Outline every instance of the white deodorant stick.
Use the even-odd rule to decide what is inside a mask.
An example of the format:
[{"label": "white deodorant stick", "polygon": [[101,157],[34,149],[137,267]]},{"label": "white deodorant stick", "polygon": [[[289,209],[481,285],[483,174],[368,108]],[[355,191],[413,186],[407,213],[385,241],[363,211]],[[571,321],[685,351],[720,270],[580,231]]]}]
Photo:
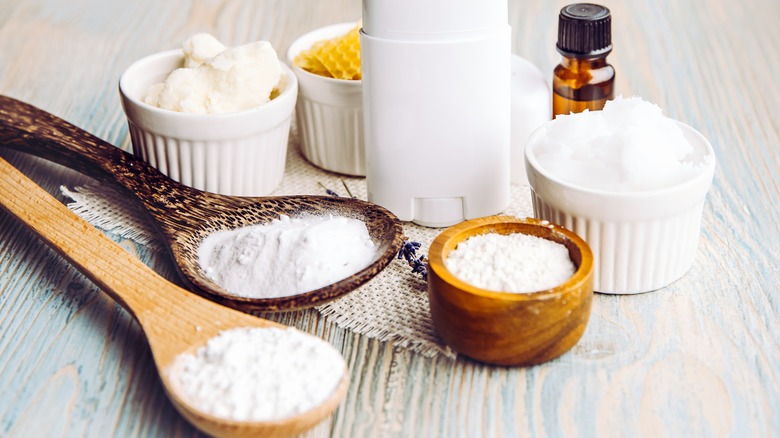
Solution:
[{"label": "white deodorant stick", "polygon": [[368,199],[390,210],[402,220],[433,227],[447,226],[469,219],[496,214],[504,210],[509,204],[511,31],[507,18],[506,0],[363,0],[363,28],[361,34],[361,59],[363,74],[363,100]]}]

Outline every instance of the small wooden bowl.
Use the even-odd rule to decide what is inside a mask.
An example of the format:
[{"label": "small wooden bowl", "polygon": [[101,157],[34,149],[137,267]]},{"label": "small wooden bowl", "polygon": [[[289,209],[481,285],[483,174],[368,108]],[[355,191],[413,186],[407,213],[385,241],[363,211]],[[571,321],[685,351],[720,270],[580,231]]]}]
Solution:
[{"label": "small wooden bowl", "polygon": [[[574,233],[558,226],[533,218],[521,219],[505,216],[491,216],[467,221],[451,227],[440,233],[429,248],[428,290],[431,314],[435,327],[446,343],[460,353],[482,362],[500,365],[533,365],[556,358],[572,348],[582,336],[589,319],[593,294],[593,256],[588,244]],[[473,286],[455,277],[443,264],[447,256],[461,242],[473,236],[490,233],[509,234],[518,232],[547,239],[565,245],[577,270],[565,283],[554,288],[531,293],[514,293],[490,291]]]}]

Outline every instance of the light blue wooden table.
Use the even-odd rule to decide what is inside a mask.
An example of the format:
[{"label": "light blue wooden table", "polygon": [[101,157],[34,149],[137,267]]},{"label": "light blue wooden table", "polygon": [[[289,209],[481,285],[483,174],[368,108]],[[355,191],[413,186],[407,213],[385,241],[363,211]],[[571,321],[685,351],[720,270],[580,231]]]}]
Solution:
[{"label": "light blue wooden table", "polygon": [[[429,358],[337,328],[313,311],[281,315],[280,320],[322,336],[343,351],[351,370],[351,392],[334,416],[311,432],[310,436],[780,436],[780,187],[780,2],[775,0],[719,1],[669,0],[604,1],[612,9],[615,49],[610,58],[617,71],[619,93],[640,96],[661,106],[666,114],[696,127],[712,142],[720,162],[704,213],[701,243],[695,264],[686,277],[657,292],[635,296],[596,296],[590,324],[580,343],[560,359],[532,368],[495,368],[460,359]],[[7,213],[0,211],[0,437],[150,437],[199,436],[197,432],[177,414],[163,394],[142,334],[129,316]],[[117,78],[127,65],[146,54],[176,46],[196,31],[209,31],[230,45],[266,38],[283,54],[295,37],[318,26],[359,19],[361,4],[355,0],[200,1],[0,0],[0,92],[33,104],[62,117],[112,143],[127,148],[129,139],[117,92]],[[514,50],[548,73],[559,60],[554,46],[558,12],[564,1],[510,1]],[[71,170],[0,148],[0,154],[60,199],[59,185],[71,187],[90,181]],[[170,261],[126,240],[121,243],[168,278],[174,278]]]}]

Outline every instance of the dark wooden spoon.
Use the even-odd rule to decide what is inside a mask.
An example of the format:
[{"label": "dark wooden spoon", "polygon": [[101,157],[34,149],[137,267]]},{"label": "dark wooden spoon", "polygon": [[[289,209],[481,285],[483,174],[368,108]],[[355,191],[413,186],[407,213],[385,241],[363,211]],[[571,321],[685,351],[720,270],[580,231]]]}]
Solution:
[{"label": "dark wooden spoon", "polygon": [[[392,261],[403,241],[402,225],[394,215],[380,206],[356,199],[318,196],[237,197],[204,192],[183,185],[164,175],[142,160],[43,110],[6,96],[0,96],[0,146],[35,155],[71,168],[101,181],[115,183],[140,202],[152,217],[174,260],[181,278],[190,289],[215,301],[242,311],[271,311],[300,309],[322,304],[350,292],[376,275]],[[312,291],[291,296],[264,299],[237,297],[228,293],[205,275],[198,264],[197,249],[205,236],[217,231],[270,222],[281,214],[293,217],[304,214],[334,214],[363,220],[378,247],[376,260],[363,270],[334,284]]]}]

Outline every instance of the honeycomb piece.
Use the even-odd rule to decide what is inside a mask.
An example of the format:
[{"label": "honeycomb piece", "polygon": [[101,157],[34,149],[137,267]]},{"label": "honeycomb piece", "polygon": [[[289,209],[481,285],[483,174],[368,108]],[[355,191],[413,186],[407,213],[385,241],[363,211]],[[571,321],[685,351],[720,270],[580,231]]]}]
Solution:
[{"label": "honeycomb piece", "polygon": [[316,58],[315,54],[318,49],[326,43],[322,40],[321,42],[315,43],[309,50],[303,51],[294,58],[294,63],[301,68],[315,74],[330,77],[330,74],[323,64]]},{"label": "honeycomb piece", "polygon": [[299,54],[294,61],[299,67],[316,74],[339,79],[358,80],[362,78],[360,59],[360,50],[359,31],[362,24],[358,23],[358,25],[344,35],[328,40],[317,42],[310,49]]}]

